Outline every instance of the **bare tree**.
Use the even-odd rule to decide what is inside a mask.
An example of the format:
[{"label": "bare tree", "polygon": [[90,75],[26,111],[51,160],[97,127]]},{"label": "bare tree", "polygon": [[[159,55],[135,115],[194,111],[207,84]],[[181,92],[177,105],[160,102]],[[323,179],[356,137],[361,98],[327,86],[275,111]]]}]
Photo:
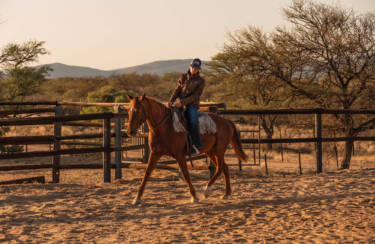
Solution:
[{"label": "bare tree", "polygon": [[[261,109],[287,107],[290,101],[288,94],[288,89],[273,76],[265,72],[255,72],[248,66],[252,64],[247,61],[248,53],[241,50],[242,44],[237,43],[236,36],[229,34],[229,38],[232,45],[226,45],[222,53],[220,53],[213,57],[212,61],[209,65],[208,75],[213,76],[218,80],[222,81],[221,88],[215,93],[221,93],[222,97],[228,97],[236,106],[257,109]],[[266,134],[268,139],[272,138],[274,133],[274,129],[276,125],[278,116],[276,115],[260,115],[260,123]],[[268,148],[272,150],[272,144],[268,144]],[[240,37],[244,32],[239,34]]]},{"label": "bare tree", "polygon": [[29,41],[22,44],[11,43],[5,46],[0,54],[0,64],[8,69],[17,68],[24,66],[37,61],[40,55],[48,54],[47,50],[42,46],[46,43],[44,42],[33,41]]},{"label": "bare tree", "polygon": [[[285,17],[292,25],[291,29],[279,28],[269,35],[254,27],[249,27],[231,36],[230,43],[225,46],[224,51],[230,53],[233,57],[248,73],[253,75],[272,76],[278,81],[288,86],[293,92],[295,98],[303,97],[310,100],[314,105],[323,108],[360,109],[374,108],[375,102],[374,98],[375,90],[375,14],[358,15],[352,10],[343,9],[339,6],[330,5],[301,0],[294,0],[290,6],[284,10]],[[350,113],[342,116],[335,116],[345,136],[350,137],[374,127],[375,123],[375,118],[358,116],[355,121]],[[352,153],[353,141],[348,141],[345,146],[344,157],[341,163],[341,168],[349,168]]]}]

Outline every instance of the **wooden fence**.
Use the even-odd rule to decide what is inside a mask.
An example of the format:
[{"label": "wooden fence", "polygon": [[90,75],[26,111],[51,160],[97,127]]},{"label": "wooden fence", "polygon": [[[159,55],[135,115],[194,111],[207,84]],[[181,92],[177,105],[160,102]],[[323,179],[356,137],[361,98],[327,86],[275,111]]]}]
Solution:
[{"label": "wooden fence", "polygon": [[[375,110],[344,110],[322,109],[280,109],[276,110],[218,110],[217,113],[223,115],[231,115],[254,116],[267,115],[314,115],[315,121],[314,137],[308,138],[268,139],[264,139],[260,138],[260,132],[258,139],[241,139],[241,143],[259,144],[288,143],[315,143],[316,147],[316,169],[317,173],[321,173],[323,168],[322,165],[322,154],[323,156],[322,143],[325,142],[332,142],[355,141],[375,141],[375,137],[333,137],[329,138],[325,137],[322,137],[322,115],[333,114],[360,114],[375,115]],[[258,124],[259,127],[259,121]],[[260,152],[259,155],[260,158]]]},{"label": "wooden fence", "polygon": [[[111,166],[116,169],[115,179],[121,178],[121,170],[122,166],[121,153],[126,150],[143,149],[145,152],[143,162],[147,161],[149,152],[147,140],[141,145],[122,146],[121,142],[123,137],[128,136],[121,130],[121,126],[124,122],[123,119],[127,117],[126,108],[126,104],[107,104],[95,103],[91,104],[81,103],[31,102],[23,103],[0,103],[0,106],[25,105],[53,105],[53,108],[38,108],[18,110],[12,110],[0,111],[0,117],[16,114],[35,113],[48,113],[53,112],[55,116],[50,116],[26,118],[16,118],[0,119],[0,126],[44,125],[49,124],[54,124],[54,134],[42,136],[0,137],[0,145],[35,144],[53,144],[53,150],[49,151],[40,151],[0,154],[0,159],[8,159],[49,156],[53,156],[53,161],[52,166],[34,165],[29,168],[39,168],[52,167],[52,178],[53,182],[59,182],[60,169],[65,168],[80,168],[103,167],[104,182],[110,182],[111,176]],[[317,173],[322,173],[322,142],[328,142],[351,141],[375,141],[375,137],[336,137],[330,138],[322,137],[322,115],[329,114],[362,114],[375,115],[375,110],[334,110],[312,109],[302,109],[294,110],[290,109],[268,110],[221,110],[216,108],[225,108],[225,104],[220,103],[212,104],[207,103],[202,106],[204,110],[210,110],[222,115],[258,116],[258,139],[241,138],[241,142],[245,144],[250,144],[277,143],[315,143],[316,147],[316,167]],[[304,115],[313,115],[315,118],[315,136],[310,138],[261,139],[260,132],[259,115],[271,115],[269,114],[289,115],[293,114]],[[103,153],[103,162],[102,166],[98,165],[60,165],[60,155],[70,154],[97,153],[99,152]],[[77,115],[62,115],[62,105],[69,106],[115,106],[114,112]],[[97,148],[87,147],[72,149],[61,149],[61,145],[65,140],[84,139],[91,139],[94,138],[102,138],[102,144]],[[61,136],[61,128],[63,125],[76,126],[90,126],[102,128],[102,133]],[[22,169],[26,169],[28,166],[2,166],[0,170]],[[111,152],[115,152],[115,164],[111,165]],[[102,120],[102,123],[83,122],[90,120]],[[114,133],[111,132],[111,120],[114,120]],[[173,163],[176,161],[173,160],[164,162],[166,164]],[[114,136],[114,147],[111,146],[111,140]],[[201,159],[203,156],[198,156],[193,159]],[[259,159],[260,157],[260,146],[259,148]]]},{"label": "wooden fence", "polygon": [[[0,118],[11,115],[30,114],[54,113],[54,116],[49,116],[25,118],[14,118],[0,119],[0,126],[46,125],[50,124],[54,125],[54,135],[33,136],[0,137],[0,145],[15,145],[48,144],[53,145],[53,150],[47,151],[38,151],[0,154],[0,160],[7,159],[53,156],[53,161],[52,165],[22,165],[0,166],[0,170],[14,170],[46,168],[52,168],[52,182],[59,183],[60,169],[93,168],[100,168],[100,165],[60,165],[60,155],[71,154],[98,153],[103,152],[103,168],[104,182],[110,182],[111,176],[111,167],[116,169],[115,174],[116,179],[122,178],[121,169],[124,165],[122,159],[122,152],[132,150],[144,149],[144,155],[140,162],[148,162],[149,151],[147,137],[142,137],[144,142],[138,145],[122,146],[122,139],[128,135],[122,130],[128,112],[125,108],[129,104],[105,103],[83,103],[65,102],[61,103],[53,102],[25,102],[21,103],[1,102],[0,106],[49,105],[55,106],[51,108],[14,109],[0,111]],[[62,106],[101,106],[114,107],[114,113],[109,112],[77,115],[63,115]],[[61,135],[63,125],[68,126],[93,127],[102,127],[102,133],[90,134],[84,134],[64,136]],[[94,143],[66,142],[66,140],[87,139],[94,139],[97,138],[102,138],[102,144],[98,145]],[[62,144],[77,145],[86,146],[91,145],[98,146],[94,148],[88,147],[69,149],[61,149]],[[204,103],[202,106],[203,110],[209,110],[212,105],[216,107],[224,107],[226,104],[218,103]],[[111,165],[111,152],[115,152],[115,164]],[[192,157],[192,161],[207,157],[203,155]],[[102,120],[102,123],[84,122],[90,120]],[[176,162],[173,160],[161,162],[164,164],[170,164]],[[114,146],[111,148],[111,138],[114,138]],[[114,127],[114,133],[111,132],[111,127]],[[110,125],[113,120],[114,126]]]}]

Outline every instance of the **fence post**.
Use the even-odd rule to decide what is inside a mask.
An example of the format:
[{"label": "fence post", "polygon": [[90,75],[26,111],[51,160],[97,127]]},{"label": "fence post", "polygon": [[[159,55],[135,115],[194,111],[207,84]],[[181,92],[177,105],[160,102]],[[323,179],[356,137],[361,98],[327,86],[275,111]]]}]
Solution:
[{"label": "fence post", "polygon": [[[53,156],[52,175],[52,182],[55,183],[59,183],[60,173],[60,160],[61,156],[59,155],[55,155]],[[61,136],[62,127],[62,123],[60,122],[55,122],[54,125],[54,151],[56,151],[60,150],[61,146],[60,145],[60,141],[55,138]],[[60,116],[64,115],[63,114],[62,106],[60,104],[56,103],[55,112],[55,117]]]},{"label": "fence post", "polygon": [[[258,164],[256,162],[256,144],[252,144],[253,146],[253,155],[254,165]],[[252,139],[255,139],[254,130],[252,133]]]},{"label": "fence post", "polygon": [[[280,143],[281,157],[283,163],[284,161],[284,156],[283,147],[283,143]],[[282,139],[281,127],[280,130],[280,139]]]},{"label": "fence post", "polygon": [[[238,162],[239,166],[239,171],[242,171],[242,162],[239,158]],[[238,131],[239,138],[241,141],[241,131]]]},{"label": "fence post", "polygon": [[318,109],[315,115],[315,138],[317,139],[316,146],[316,157],[317,173],[321,173],[322,171],[322,135],[321,131],[322,127],[322,122],[321,117],[322,113],[320,109]]},{"label": "fence post", "polygon": [[[115,125],[115,148],[120,148],[122,145],[122,127],[124,120],[123,118],[117,117],[114,119]],[[122,161],[122,151],[115,151],[115,164],[116,168],[115,175],[115,179],[121,179],[122,177],[122,169],[121,165]],[[115,105],[114,108],[114,113],[117,114],[124,114],[126,111],[122,105]]]},{"label": "fence post", "polygon": [[110,118],[107,118],[103,119],[103,147],[105,150],[103,153],[103,164],[104,178],[104,182],[110,182],[111,180],[111,156],[110,147],[111,137]]},{"label": "fence post", "polygon": [[261,147],[260,143],[261,135],[260,117],[260,114],[258,114],[258,151],[259,167],[261,164]]}]

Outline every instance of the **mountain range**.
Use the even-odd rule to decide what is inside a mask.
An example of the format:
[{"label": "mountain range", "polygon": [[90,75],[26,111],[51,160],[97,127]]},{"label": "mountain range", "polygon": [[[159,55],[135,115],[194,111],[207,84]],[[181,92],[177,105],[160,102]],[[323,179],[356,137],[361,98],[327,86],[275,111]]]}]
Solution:
[{"label": "mountain range", "polygon": [[[117,69],[109,70],[102,70],[88,67],[80,66],[76,66],[59,63],[46,64],[54,70],[50,71],[47,77],[50,78],[73,77],[93,77],[100,76],[107,77],[111,75],[118,75],[135,72],[139,74],[150,73],[152,74],[163,75],[166,73],[175,72],[186,72],[192,59],[178,59],[174,60],[165,60],[152,62],[140,65]],[[206,61],[203,61],[202,68],[205,68]]]}]

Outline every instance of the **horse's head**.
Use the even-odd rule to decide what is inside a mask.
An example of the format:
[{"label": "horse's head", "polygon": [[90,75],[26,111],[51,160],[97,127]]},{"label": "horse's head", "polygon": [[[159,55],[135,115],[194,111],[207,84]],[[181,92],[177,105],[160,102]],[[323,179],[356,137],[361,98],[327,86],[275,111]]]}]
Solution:
[{"label": "horse's head", "polygon": [[145,122],[147,117],[145,108],[143,104],[143,103],[145,99],[145,95],[143,94],[142,96],[138,97],[133,97],[129,95],[127,95],[128,97],[130,102],[130,106],[128,112],[129,120],[128,122],[127,133],[135,137],[137,129]]}]

